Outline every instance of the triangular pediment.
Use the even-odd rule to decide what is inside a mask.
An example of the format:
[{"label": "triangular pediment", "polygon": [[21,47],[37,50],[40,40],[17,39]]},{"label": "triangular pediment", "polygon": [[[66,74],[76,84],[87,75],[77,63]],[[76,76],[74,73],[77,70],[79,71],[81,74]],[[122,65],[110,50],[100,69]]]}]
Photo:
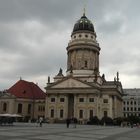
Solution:
[{"label": "triangular pediment", "polygon": [[68,78],[68,79],[60,81],[52,86],[51,88],[90,88],[91,86],[87,84],[86,83],[76,79],[72,78]]}]

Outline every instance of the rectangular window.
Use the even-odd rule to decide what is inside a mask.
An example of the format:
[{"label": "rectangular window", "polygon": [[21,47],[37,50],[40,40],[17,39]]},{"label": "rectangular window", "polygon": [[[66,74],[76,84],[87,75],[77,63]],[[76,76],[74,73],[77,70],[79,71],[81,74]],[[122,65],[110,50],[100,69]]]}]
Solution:
[{"label": "rectangular window", "polygon": [[39,105],[38,107],[38,111],[40,111],[41,110]]},{"label": "rectangular window", "polygon": [[108,99],[104,99],[103,102],[104,103],[108,103]]},{"label": "rectangular window", "polygon": [[7,103],[3,103],[3,111],[6,112],[7,108]]},{"label": "rectangular window", "polygon": [[94,98],[89,98],[89,102],[94,102]]},{"label": "rectangular window", "polygon": [[127,107],[127,111],[129,111],[129,107]]},{"label": "rectangular window", "polygon": [[51,98],[51,102],[55,102],[55,98]]},{"label": "rectangular window", "polygon": [[90,110],[89,112],[90,118],[93,117],[93,110]]},{"label": "rectangular window", "polygon": [[45,106],[43,106],[43,111],[45,111]]},{"label": "rectangular window", "polygon": [[79,102],[84,102],[84,98],[79,98]]},{"label": "rectangular window", "polygon": [[126,114],[124,112],[124,117],[126,117]]},{"label": "rectangular window", "polygon": [[107,117],[108,114],[107,111],[104,111],[104,117]]},{"label": "rectangular window", "polygon": [[125,107],[123,109],[125,112]]},{"label": "rectangular window", "polygon": [[62,108],[60,111],[60,118],[63,118],[63,115],[64,113]]},{"label": "rectangular window", "polygon": [[38,111],[40,112],[44,112],[45,110],[45,106],[41,105],[38,106]]},{"label": "rectangular window", "polygon": [[137,108],[135,106],[134,111],[137,111]]},{"label": "rectangular window", "polygon": [[60,98],[60,102],[64,102],[64,98]]},{"label": "rectangular window", "polygon": [[18,106],[18,112],[17,110],[18,113],[22,113],[22,104],[19,103]]},{"label": "rectangular window", "polygon": [[51,109],[51,118],[54,118],[54,109]]},{"label": "rectangular window", "polygon": [[83,118],[83,110],[79,110],[79,118]]},{"label": "rectangular window", "polygon": [[32,113],[31,112],[31,104],[28,104],[28,114]]}]

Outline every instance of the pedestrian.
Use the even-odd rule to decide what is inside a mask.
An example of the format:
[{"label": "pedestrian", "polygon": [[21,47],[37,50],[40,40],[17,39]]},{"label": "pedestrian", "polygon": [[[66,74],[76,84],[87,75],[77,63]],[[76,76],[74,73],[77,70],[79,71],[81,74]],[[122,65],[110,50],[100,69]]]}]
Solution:
[{"label": "pedestrian", "polygon": [[40,126],[39,125],[39,119],[37,119],[36,122],[36,127]]},{"label": "pedestrian", "polygon": [[73,118],[74,128],[76,128],[77,122],[77,118]]},{"label": "pedestrian", "polygon": [[40,116],[39,121],[40,127],[42,127],[43,118],[41,117]]},{"label": "pedestrian", "polygon": [[66,120],[67,128],[69,128],[70,120],[68,117]]}]

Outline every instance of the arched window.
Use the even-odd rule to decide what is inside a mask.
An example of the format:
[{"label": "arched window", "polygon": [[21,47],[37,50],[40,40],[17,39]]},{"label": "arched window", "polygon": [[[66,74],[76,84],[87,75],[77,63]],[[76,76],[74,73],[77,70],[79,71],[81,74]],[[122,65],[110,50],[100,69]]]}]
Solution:
[{"label": "arched window", "polygon": [[4,103],[3,106],[3,111],[5,111],[6,113],[7,107],[7,103]]},{"label": "arched window", "polygon": [[22,104],[20,102],[18,105],[18,111],[16,112],[21,113],[22,113]]}]

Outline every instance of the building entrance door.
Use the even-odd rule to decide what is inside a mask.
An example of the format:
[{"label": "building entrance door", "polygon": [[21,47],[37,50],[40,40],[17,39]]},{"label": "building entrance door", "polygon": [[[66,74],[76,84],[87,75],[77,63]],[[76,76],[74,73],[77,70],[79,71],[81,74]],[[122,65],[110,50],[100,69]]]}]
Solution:
[{"label": "building entrance door", "polygon": [[74,95],[73,94],[69,94],[68,97],[68,118],[70,118],[74,117]]}]

